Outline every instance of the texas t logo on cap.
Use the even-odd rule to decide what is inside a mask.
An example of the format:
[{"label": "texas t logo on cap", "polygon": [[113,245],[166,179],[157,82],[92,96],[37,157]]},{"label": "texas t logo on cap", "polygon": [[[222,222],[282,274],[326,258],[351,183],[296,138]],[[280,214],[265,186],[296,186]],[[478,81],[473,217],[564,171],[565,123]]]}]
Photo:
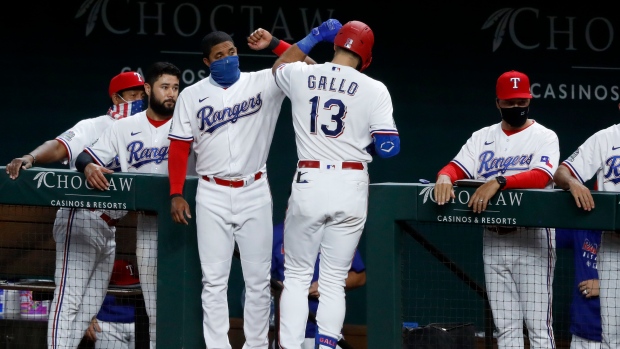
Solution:
[{"label": "texas t logo on cap", "polygon": [[515,99],[520,98],[531,99],[530,86],[529,78],[524,74],[520,72],[512,70],[503,74],[498,78],[496,88],[497,99]]}]

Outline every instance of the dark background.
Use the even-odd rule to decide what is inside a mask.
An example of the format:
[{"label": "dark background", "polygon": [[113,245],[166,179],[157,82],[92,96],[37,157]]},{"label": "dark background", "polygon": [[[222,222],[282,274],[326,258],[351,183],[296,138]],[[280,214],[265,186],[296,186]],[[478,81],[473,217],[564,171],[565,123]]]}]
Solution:
[{"label": "dark background", "polygon": [[[221,30],[231,33],[239,50],[242,72],[271,67],[276,58],[272,53],[251,51],[245,43],[245,37],[259,26],[292,43],[304,37],[308,31],[330,17],[341,21],[362,20],[372,27],[376,39],[373,62],[364,73],[383,82],[390,91],[394,106],[394,117],[401,137],[401,153],[395,158],[374,160],[370,165],[370,182],[417,182],[420,178],[434,181],[437,171],[451,160],[474,130],[501,121],[494,103],[496,78],[503,72],[515,69],[530,75],[534,97],[530,110],[530,117],[555,131],[559,135],[562,159],[566,158],[592,133],[618,122],[619,82],[620,14],[602,1],[560,6],[534,1],[498,1],[489,3],[451,2],[418,2],[396,6],[377,2],[372,6],[346,2],[305,2],[297,4],[287,1],[206,2],[194,0],[180,1],[87,0],[37,3],[16,2],[2,11],[1,49],[0,60],[4,69],[0,93],[3,99],[0,165],[27,153],[46,140],[54,138],[80,120],[104,114],[109,106],[107,91],[110,78],[123,70],[143,70],[154,61],[171,61],[184,71],[182,88],[209,74],[202,62],[199,48],[202,37],[211,30]],[[284,217],[290,182],[295,168],[296,154],[289,102],[285,101],[270,153],[268,171],[274,202],[274,223],[280,222]],[[320,43],[310,54],[319,62],[331,59],[331,45]],[[356,322],[363,323],[366,315],[361,312]],[[152,18],[160,11],[160,20]]]}]

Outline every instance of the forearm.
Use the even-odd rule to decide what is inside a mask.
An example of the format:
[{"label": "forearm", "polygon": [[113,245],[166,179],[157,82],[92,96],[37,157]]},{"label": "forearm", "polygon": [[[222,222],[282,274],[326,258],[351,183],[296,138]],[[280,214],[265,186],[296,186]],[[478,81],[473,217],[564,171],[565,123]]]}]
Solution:
[{"label": "forearm", "polygon": [[32,163],[42,163],[46,164],[50,163],[59,162],[69,157],[68,156],[67,151],[64,145],[60,142],[56,140],[48,140],[32,151],[27,155],[32,157],[36,160]]},{"label": "forearm", "polygon": [[187,172],[187,166],[190,147],[190,143],[177,140],[171,140],[169,149],[168,170],[170,186],[170,195],[181,195],[183,191],[183,188]]},{"label": "forearm", "polygon": [[554,177],[554,181],[557,187],[566,190],[570,189],[571,182],[577,182],[581,184],[577,178],[575,178],[568,167],[564,165],[560,165],[556,171]]},{"label": "forearm", "polygon": [[346,280],[345,287],[348,290],[360,287],[365,285],[366,281],[366,273],[367,272],[363,271],[359,273],[353,271],[349,271],[348,276]]}]

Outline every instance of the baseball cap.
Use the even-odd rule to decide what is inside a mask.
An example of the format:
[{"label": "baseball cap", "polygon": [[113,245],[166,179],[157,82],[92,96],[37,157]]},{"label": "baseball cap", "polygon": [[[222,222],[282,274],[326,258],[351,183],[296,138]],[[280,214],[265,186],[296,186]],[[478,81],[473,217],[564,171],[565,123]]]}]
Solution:
[{"label": "baseball cap", "polygon": [[110,281],[110,285],[115,286],[122,286],[135,285],[141,283],[137,275],[137,271],[133,264],[129,261],[125,260],[115,260],[114,265]]},{"label": "baseball cap", "polygon": [[131,71],[127,71],[129,72],[124,72],[117,75],[111,79],[109,87],[109,93],[110,97],[116,93],[120,92],[120,91],[132,88],[140,87],[144,87],[144,79],[139,73]]},{"label": "baseball cap", "polygon": [[497,81],[496,90],[497,99],[507,99],[522,98],[531,99],[532,97],[530,90],[530,84],[528,76],[520,72],[513,70],[501,74]]}]

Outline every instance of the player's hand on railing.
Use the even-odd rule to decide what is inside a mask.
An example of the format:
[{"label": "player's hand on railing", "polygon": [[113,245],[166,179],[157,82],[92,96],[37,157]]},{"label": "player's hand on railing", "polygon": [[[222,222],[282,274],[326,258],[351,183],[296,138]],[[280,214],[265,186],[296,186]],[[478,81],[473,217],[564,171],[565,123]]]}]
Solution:
[{"label": "player's hand on railing", "polygon": [[453,185],[449,176],[445,175],[439,175],[435,184],[433,192],[434,192],[435,200],[438,205],[443,205],[451,200],[455,198],[454,190]]},{"label": "player's hand on railing", "polygon": [[98,165],[94,163],[91,163],[86,166],[84,170],[84,174],[89,184],[93,187],[100,190],[104,191],[109,189],[109,181],[105,178],[104,173],[109,174],[114,173],[114,171]]},{"label": "player's hand on railing", "polygon": [[6,167],[6,172],[9,176],[13,180],[17,178],[21,169],[27,169],[33,166],[32,160],[29,155],[25,155],[25,156],[18,158],[13,159]]}]

